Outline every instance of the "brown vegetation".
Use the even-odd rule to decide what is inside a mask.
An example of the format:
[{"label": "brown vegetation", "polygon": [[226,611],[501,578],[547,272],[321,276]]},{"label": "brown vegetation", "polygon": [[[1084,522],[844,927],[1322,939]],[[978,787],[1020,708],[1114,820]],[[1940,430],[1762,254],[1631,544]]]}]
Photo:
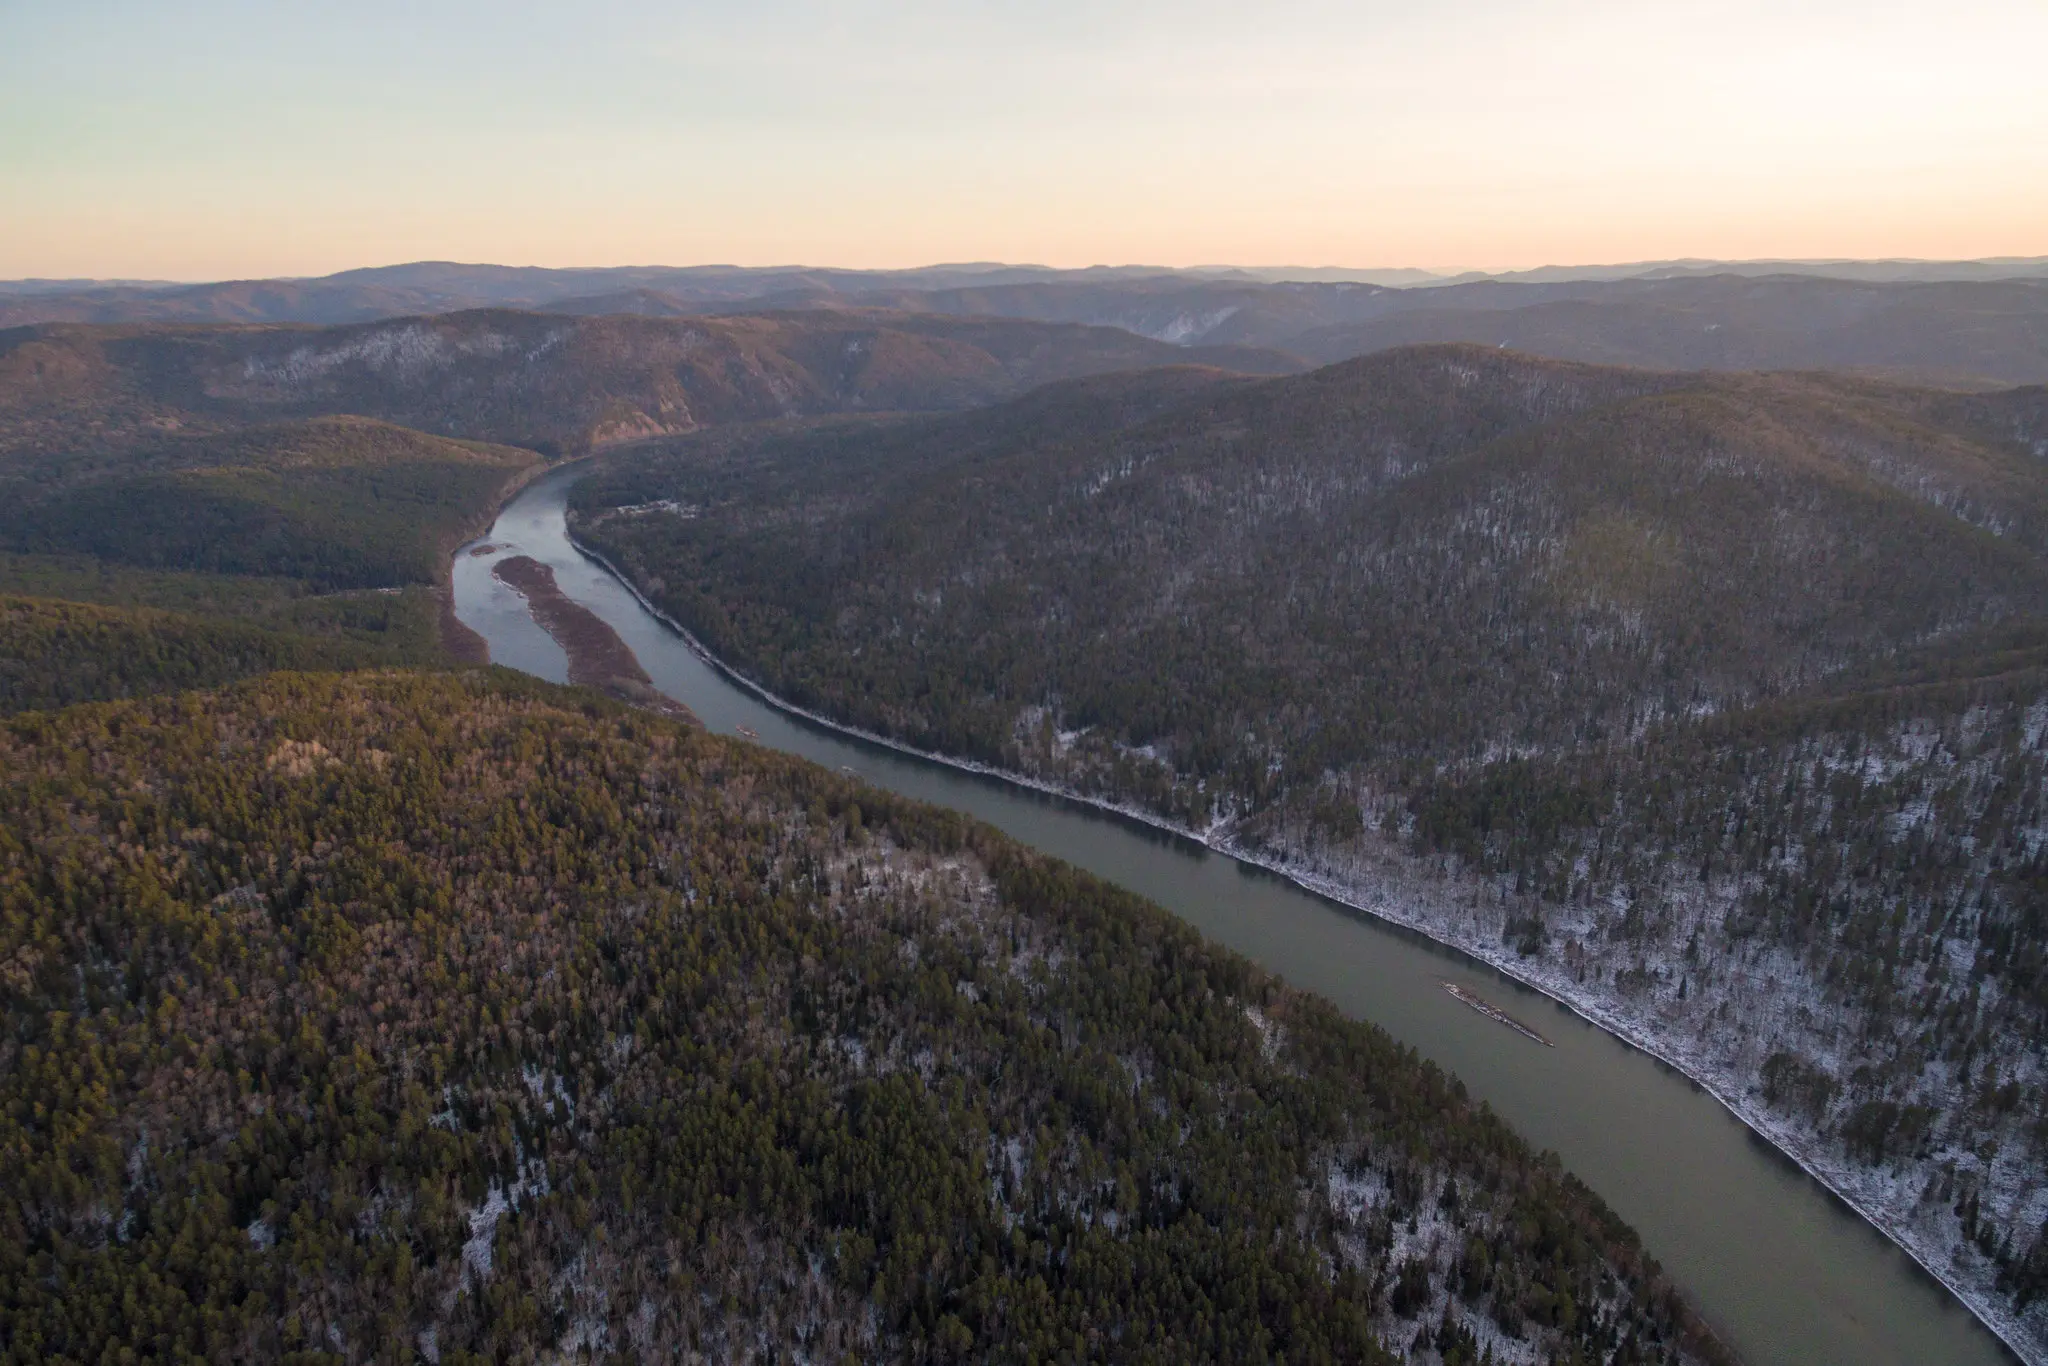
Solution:
[{"label": "brown vegetation", "polygon": [[493,575],[524,596],[533,618],[563,649],[568,658],[570,683],[598,688],[626,700],[694,722],[696,717],[682,704],[658,692],[631,649],[608,623],[561,592],[551,567],[524,555],[503,558],[493,566]]}]

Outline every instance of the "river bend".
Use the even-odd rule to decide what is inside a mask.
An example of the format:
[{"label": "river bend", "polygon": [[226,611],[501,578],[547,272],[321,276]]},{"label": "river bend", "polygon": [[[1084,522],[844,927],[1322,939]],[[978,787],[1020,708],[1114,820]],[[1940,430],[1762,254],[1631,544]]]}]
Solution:
[{"label": "river bend", "polygon": [[[1551,1149],[1635,1228],[1727,1341],[1755,1366],[1986,1366],[2015,1360],[1995,1336],[1906,1254],[1683,1075],[1483,964],[1179,837],[1084,805],[862,741],[779,710],[723,675],[567,539],[564,512],[574,467],[537,480],[505,507],[487,537],[457,553],[452,569],[457,616],[488,641],[493,661],[559,682],[567,679],[566,655],[530,618],[523,599],[490,573],[498,557],[524,553],[552,567],[562,592],[608,622],[634,651],[659,690],[692,708],[714,732],[752,731],[759,742],[856,775],[880,787],[970,813],[1026,843],[1133,889],[1296,985],[1323,994],[1353,1016],[1373,1021],[1452,1072],[1536,1145]],[[1527,1040],[1452,998],[1444,982],[1471,989],[1541,1032],[1553,1048]]]}]

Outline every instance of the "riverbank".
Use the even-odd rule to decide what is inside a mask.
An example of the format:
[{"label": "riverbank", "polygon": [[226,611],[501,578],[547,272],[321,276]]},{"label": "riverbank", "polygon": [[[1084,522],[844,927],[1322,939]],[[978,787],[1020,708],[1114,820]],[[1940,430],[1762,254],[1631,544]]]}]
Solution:
[{"label": "riverbank", "polygon": [[1300,861],[1278,860],[1229,846],[1227,841],[1216,847],[1286,877],[1305,888],[1464,952],[1678,1071],[1900,1249],[1984,1324],[2020,1360],[2034,1366],[2048,1361],[2048,1345],[2032,1325],[2009,1312],[1995,1282],[1996,1269],[1963,1239],[1939,1236],[1914,1219],[1923,1182],[1914,1173],[1888,1177],[1883,1170],[1845,1162],[1815,1137],[1759,1102],[1748,1082],[1755,1069],[1738,1072],[1714,1056],[1700,1036],[1681,1037],[1619,993],[1589,993],[1559,965],[1525,958],[1501,940],[1497,928],[1479,923],[1462,897],[1471,889],[1448,878],[1390,870],[1378,886],[1368,891],[1355,880],[1333,878]]},{"label": "riverbank", "polygon": [[549,463],[537,456],[535,463],[518,471],[495,491],[488,507],[444,537],[440,549],[441,572],[436,587],[439,600],[439,632],[442,649],[456,663],[482,665],[491,662],[487,641],[459,619],[456,610],[451,563],[456,552],[486,532],[509,504],[537,478],[574,462]]},{"label": "riverbank", "polygon": [[[1252,848],[1240,841],[1228,820],[1197,831],[1130,805],[1074,791],[1061,784],[917,749],[786,701],[757,681],[720,660],[597,552],[570,539],[570,543],[721,675],[768,705],[833,731],[955,770],[991,777],[1124,817],[1272,873],[1337,904],[1453,949],[1545,996],[1607,1033],[1672,1068],[1902,1250],[2024,1361],[2048,1359],[2033,1325],[2005,1311],[1992,1274],[1982,1262],[1972,1268],[1973,1253],[1912,1216],[1924,1204],[1919,1176],[1906,1180],[1841,1161],[1748,1093],[1758,1060],[1718,1059],[1696,1033],[1686,1033],[1620,990],[1593,989],[1557,965],[1523,958],[1502,941],[1499,906],[1487,904],[1492,892],[1475,879],[1450,876],[1390,853],[1367,866],[1323,867],[1290,849]],[[1775,965],[1754,964],[1760,974]]]}]

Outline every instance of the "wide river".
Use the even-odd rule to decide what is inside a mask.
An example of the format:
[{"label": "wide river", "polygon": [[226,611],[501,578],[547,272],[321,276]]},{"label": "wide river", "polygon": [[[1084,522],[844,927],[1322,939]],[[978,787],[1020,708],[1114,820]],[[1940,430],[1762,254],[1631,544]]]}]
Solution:
[{"label": "wide river", "polygon": [[[483,544],[500,548],[481,555],[458,551],[452,573],[458,617],[488,640],[494,662],[563,682],[567,658],[528,615],[523,600],[491,575],[502,554],[525,553],[553,567],[562,591],[613,625],[658,685],[722,734],[748,727],[764,743],[912,797],[969,812],[1028,844],[1131,888],[1283,977],[1384,1028],[1455,1074],[1534,1143],[1553,1150],[1635,1228],[1725,1338],[1754,1366],[1922,1366],[2013,1361],[1998,1339],[1899,1249],[1684,1076],[1471,958],[1302,890],[1291,882],[1128,819],[850,738],[779,711],[730,681],[567,540],[563,507],[575,468],[539,479],[505,508]],[[1443,981],[1467,984],[1545,1033],[1556,1047],[1534,1045],[1448,996]]]}]

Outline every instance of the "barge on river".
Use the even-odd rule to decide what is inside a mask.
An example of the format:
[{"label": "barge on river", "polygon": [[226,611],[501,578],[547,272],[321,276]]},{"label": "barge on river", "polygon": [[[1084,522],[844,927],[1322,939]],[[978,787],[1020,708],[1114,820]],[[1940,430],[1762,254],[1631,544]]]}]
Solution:
[{"label": "barge on river", "polygon": [[1554,1047],[1550,1040],[1483,998],[1467,987],[1448,981],[1440,983],[1450,995],[1487,1018],[1511,1029],[1525,1037],[1546,1047]]}]

